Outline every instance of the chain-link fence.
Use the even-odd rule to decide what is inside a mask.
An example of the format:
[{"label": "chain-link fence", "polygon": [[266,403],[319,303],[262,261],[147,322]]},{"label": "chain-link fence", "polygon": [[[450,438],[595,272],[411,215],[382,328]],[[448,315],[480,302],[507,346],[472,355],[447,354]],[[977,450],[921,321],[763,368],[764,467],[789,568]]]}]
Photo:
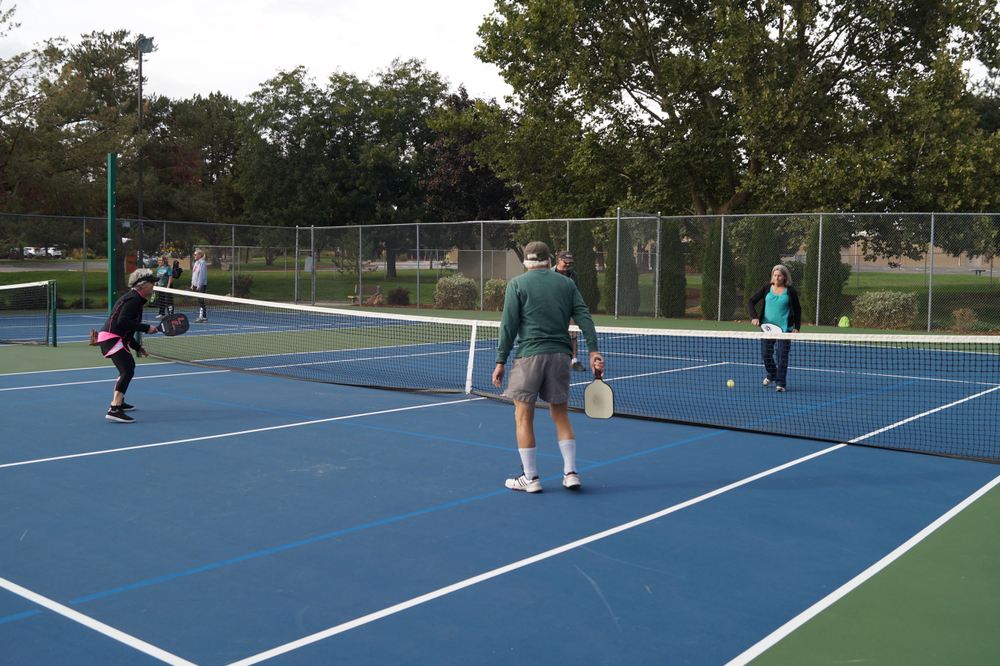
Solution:
[{"label": "chain-link fence", "polygon": [[[522,272],[520,249],[529,240],[542,239],[556,251],[566,249],[573,252],[582,293],[593,311],[620,317],[692,318],[721,321],[749,319],[746,298],[769,280],[771,267],[778,262],[788,265],[803,306],[803,324],[915,330],[1000,331],[1000,267],[994,273],[994,257],[1000,250],[1000,214],[826,213],[766,215],[670,216],[619,209],[613,217],[600,218],[314,227],[227,225],[197,222],[120,220],[122,269],[132,270],[141,251],[151,267],[161,255],[188,271],[177,282],[182,289],[188,284],[192,251],[201,247],[209,263],[209,291],[278,301],[433,308],[442,278],[470,282],[463,308],[497,310],[504,282]],[[56,278],[62,307],[103,308],[107,306],[107,221],[103,218],[0,215],[0,284]]]}]

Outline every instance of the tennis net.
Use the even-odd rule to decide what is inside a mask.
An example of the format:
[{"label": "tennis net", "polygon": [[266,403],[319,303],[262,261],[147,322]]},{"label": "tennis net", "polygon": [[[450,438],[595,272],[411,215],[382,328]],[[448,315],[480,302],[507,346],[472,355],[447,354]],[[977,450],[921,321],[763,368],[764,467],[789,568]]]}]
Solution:
[{"label": "tennis net", "polygon": [[[994,432],[1000,413],[1000,337],[808,334],[664,330],[598,327],[599,346],[609,365],[606,379],[615,391],[615,414],[637,417],[1000,462],[1000,440]],[[157,288],[175,295],[179,312],[196,307],[197,298],[206,301],[208,322],[193,324],[189,334],[171,338],[147,336],[146,349],[161,358],[236,370],[331,383],[394,389],[468,393],[501,399],[500,391],[491,385],[499,323],[271,303]],[[762,342],[790,341],[788,392],[763,386]],[[570,405],[580,409],[590,373],[573,373]],[[587,351],[581,334],[580,358],[585,362]]]},{"label": "tennis net", "polygon": [[55,281],[42,281],[0,286],[0,344],[56,344],[56,298]]}]

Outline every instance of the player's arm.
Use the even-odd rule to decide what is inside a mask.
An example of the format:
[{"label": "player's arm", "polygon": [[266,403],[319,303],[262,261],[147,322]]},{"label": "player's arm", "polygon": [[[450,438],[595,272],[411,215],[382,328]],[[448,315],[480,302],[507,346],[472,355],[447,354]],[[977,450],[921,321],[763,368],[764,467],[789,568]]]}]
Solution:
[{"label": "player's arm", "polygon": [[501,388],[505,370],[505,364],[512,348],[517,332],[520,320],[520,302],[515,284],[512,280],[506,287],[504,306],[500,326],[495,368],[492,377],[493,383],[497,388]]},{"label": "player's arm", "polygon": [[574,288],[574,299],[572,311],[572,318],[583,333],[586,340],[589,353],[590,364],[592,371],[604,370],[604,360],[598,349],[598,341],[595,327],[590,312],[579,291]]},{"label": "player's arm", "polygon": [[768,290],[770,285],[766,285],[753,294],[747,302],[747,310],[750,315],[752,325],[757,326],[760,324],[760,320],[757,315],[756,308],[757,304],[765,297],[767,288]]}]

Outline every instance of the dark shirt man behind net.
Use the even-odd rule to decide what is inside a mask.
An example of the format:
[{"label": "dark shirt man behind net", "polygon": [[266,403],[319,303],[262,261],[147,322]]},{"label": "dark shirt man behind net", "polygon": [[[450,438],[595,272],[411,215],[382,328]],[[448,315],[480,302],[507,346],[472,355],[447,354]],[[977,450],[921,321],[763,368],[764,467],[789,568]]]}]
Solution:
[{"label": "dark shirt man behind net", "polygon": [[[579,279],[573,267],[574,263],[573,255],[568,251],[562,251],[557,254],[557,262],[552,270],[557,273],[571,279],[579,292]],[[570,331],[570,336],[572,349],[571,356],[571,368],[577,371],[581,371],[584,369],[578,358],[577,331]],[[571,324],[577,323],[571,319]]]}]

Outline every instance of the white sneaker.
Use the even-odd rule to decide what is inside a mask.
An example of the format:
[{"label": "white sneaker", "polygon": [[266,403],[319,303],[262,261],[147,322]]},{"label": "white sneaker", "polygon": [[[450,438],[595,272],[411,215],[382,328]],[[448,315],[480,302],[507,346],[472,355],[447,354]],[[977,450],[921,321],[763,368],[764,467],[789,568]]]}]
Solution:
[{"label": "white sneaker", "polygon": [[781,385],[777,385],[775,390],[777,391],[775,392],[785,392],[787,388]]},{"label": "white sneaker", "polygon": [[195,319],[196,323],[203,323],[208,321],[207,318],[208,317],[203,317],[199,316],[196,320]]},{"label": "white sneaker", "polygon": [[579,490],[581,486],[581,482],[579,476],[576,472],[571,472],[564,475],[562,483],[564,488],[572,490]]},{"label": "white sneaker", "polygon": [[762,382],[762,386],[768,386],[771,384],[771,380],[767,378],[764,378]]},{"label": "white sneaker", "polygon": [[575,371],[581,371],[584,369],[582,365],[578,359],[574,358],[571,361],[571,369]]},{"label": "white sneaker", "polygon": [[529,493],[536,493],[542,491],[542,486],[538,477],[529,479],[523,474],[516,478],[510,478],[505,481],[505,486],[509,489],[517,491],[523,491]]}]

